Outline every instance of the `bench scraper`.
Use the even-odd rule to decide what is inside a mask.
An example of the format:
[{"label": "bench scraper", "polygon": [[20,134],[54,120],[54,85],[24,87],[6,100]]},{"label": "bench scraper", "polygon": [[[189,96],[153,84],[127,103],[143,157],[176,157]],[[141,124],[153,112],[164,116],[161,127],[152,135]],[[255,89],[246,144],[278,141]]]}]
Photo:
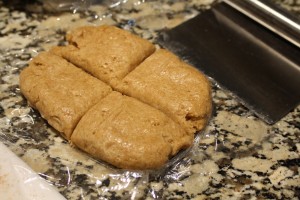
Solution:
[{"label": "bench scraper", "polygon": [[247,107],[251,110],[259,117],[267,123],[272,124],[278,121],[299,104],[300,100],[300,19],[268,0],[224,0],[221,2],[213,5],[211,9],[204,11],[195,17],[172,29],[162,32],[156,41],[163,46],[189,62],[207,75],[211,77],[223,87],[232,92]]}]

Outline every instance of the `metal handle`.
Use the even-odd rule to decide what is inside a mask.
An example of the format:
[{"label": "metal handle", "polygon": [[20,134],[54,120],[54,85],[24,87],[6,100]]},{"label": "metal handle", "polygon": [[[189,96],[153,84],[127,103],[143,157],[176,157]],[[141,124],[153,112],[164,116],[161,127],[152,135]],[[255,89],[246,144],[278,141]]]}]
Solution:
[{"label": "metal handle", "polygon": [[300,19],[289,12],[278,6],[272,2],[268,0],[222,0],[227,4],[237,10],[244,14],[258,23],[262,25],[300,48]]}]

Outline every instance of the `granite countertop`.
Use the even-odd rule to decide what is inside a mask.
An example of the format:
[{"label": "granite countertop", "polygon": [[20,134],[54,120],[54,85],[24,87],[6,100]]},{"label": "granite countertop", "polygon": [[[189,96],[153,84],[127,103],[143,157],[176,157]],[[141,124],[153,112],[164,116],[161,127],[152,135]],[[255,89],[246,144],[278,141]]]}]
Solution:
[{"label": "granite countertop", "polygon": [[[165,28],[173,27],[190,18],[205,9],[209,8],[213,0],[182,0],[170,1],[166,0],[158,1],[130,0],[126,1],[101,1],[97,5],[90,6],[82,1],[72,4],[72,9],[68,10],[69,6],[64,7],[66,11],[52,12],[56,1],[24,1],[12,1],[16,4],[0,2],[0,72],[1,76],[0,97],[0,140],[31,167],[43,178],[56,187],[62,195],[69,199],[300,199],[300,105],[279,122],[273,125],[266,124],[259,119],[227,92],[213,82],[213,98],[215,109],[213,117],[205,131],[199,135],[199,140],[188,154],[180,162],[160,171],[126,171],[114,169],[89,157],[80,151],[72,147],[54,130],[41,117],[37,112],[28,106],[26,101],[20,92],[18,81],[19,73],[27,64],[29,59],[36,56],[38,52],[49,49],[53,45],[64,44],[64,35],[68,29],[87,24],[113,24],[133,32],[149,40],[153,40],[159,31]],[[278,2],[300,16],[300,1],[277,0]]]}]

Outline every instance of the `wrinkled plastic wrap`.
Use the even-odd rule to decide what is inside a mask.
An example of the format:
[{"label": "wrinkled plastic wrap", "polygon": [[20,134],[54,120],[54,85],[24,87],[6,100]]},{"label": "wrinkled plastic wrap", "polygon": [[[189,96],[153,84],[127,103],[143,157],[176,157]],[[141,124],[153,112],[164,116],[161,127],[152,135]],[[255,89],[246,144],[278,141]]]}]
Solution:
[{"label": "wrinkled plastic wrap", "polygon": [[[193,147],[180,153],[173,158],[162,169],[153,171],[131,171],[116,169],[93,159],[81,151],[72,147],[52,128],[41,117],[38,112],[29,107],[25,98],[21,95],[18,83],[19,72],[27,65],[29,59],[35,56],[41,51],[49,49],[49,47],[63,43],[65,32],[74,27],[89,24],[99,25],[104,24],[113,24],[129,30],[151,41],[156,35],[156,31],[168,27],[172,27],[197,14],[196,10],[185,11],[185,4],[167,5],[157,1],[142,1],[43,1],[42,5],[47,11],[62,12],[54,15],[50,13],[43,14],[42,20],[40,14],[33,17],[27,26],[32,28],[24,28],[25,36],[12,38],[12,42],[16,42],[13,50],[8,43],[7,48],[12,50],[3,53],[1,59],[9,62],[1,72],[6,82],[1,86],[2,104],[5,114],[1,119],[1,127],[0,140],[8,146],[15,153],[31,166],[37,173],[49,183],[54,186],[68,199],[143,199],[147,198],[160,199],[166,196],[166,188],[171,188],[180,198],[183,194],[177,194],[175,189],[179,185],[186,187],[196,194],[194,181],[206,183],[209,174],[216,172],[215,165],[205,160],[207,156],[201,150],[207,148],[198,142],[203,138],[215,133],[208,129],[204,132],[197,134]],[[26,16],[22,15],[19,21],[28,23]],[[31,177],[23,181],[26,186]],[[173,21],[167,18],[173,14]],[[199,169],[199,163],[204,163]]]},{"label": "wrinkled plastic wrap", "polygon": [[[264,199],[296,199],[299,195],[299,119],[300,106],[291,112],[288,116],[273,126],[265,125],[229,93],[225,91],[212,81],[214,108],[213,117],[205,130],[197,135],[191,149],[181,152],[160,170],[150,171],[131,171],[116,169],[92,158],[78,149],[74,148],[41,118],[40,114],[29,106],[19,90],[19,72],[27,65],[29,60],[40,52],[47,50],[52,46],[65,44],[65,35],[67,31],[78,26],[107,24],[119,26],[153,42],[158,32],[166,28],[171,28],[193,17],[203,10],[209,8],[213,0],[93,0],[64,1],[36,0],[31,1],[12,0],[8,2],[26,2],[26,5],[16,6],[22,10],[9,9],[0,3],[0,75],[0,141],[37,173],[29,173],[34,176],[22,181],[11,180],[12,188],[19,192],[17,186],[27,189],[30,182],[41,177],[60,192],[67,199],[249,199],[253,198]],[[14,156],[1,150],[7,156],[0,158],[0,166],[4,166],[15,175],[14,167],[18,168],[19,164],[10,167],[9,163]],[[299,4],[295,1],[274,0],[289,5],[290,9],[299,14]],[[0,175],[0,191],[5,177]],[[29,171],[29,169],[23,167],[21,171]],[[4,198],[0,192],[0,199]],[[2,158],[8,158],[2,162]]]},{"label": "wrinkled plastic wrap", "polygon": [[75,0],[77,1],[71,0],[39,0],[39,2],[43,5],[44,9],[50,12],[51,12],[70,11],[74,13],[78,12],[79,11],[83,11],[88,10],[88,9],[92,4],[99,3],[103,4],[104,1],[107,1],[105,0]]}]

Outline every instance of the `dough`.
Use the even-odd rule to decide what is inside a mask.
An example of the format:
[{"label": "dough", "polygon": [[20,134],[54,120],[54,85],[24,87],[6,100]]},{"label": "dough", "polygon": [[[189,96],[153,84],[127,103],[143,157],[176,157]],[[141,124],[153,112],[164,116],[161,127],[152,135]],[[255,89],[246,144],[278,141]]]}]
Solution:
[{"label": "dough", "polygon": [[22,92],[32,106],[36,108],[48,122],[52,126],[73,144],[94,157],[120,168],[133,169],[156,169],[161,167],[173,156],[181,150],[191,146],[196,132],[203,130],[209,119],[212,107],[209,82],[203,74],[181,60],[169,51],[160,49],[156,51],[154,45],[149,42],[130,33],[111,26],[90,27],[86,26],[71,31],[66,37],[69,42],[67,46],[54,47],[48,52],[41,53],[30,62],[29,66],[22,71],[20,77],[20,87]]},{"label": "dough", "polygon": [[86,73],[60,57],[46,52],[41,53],[30,62],[29,66],[22,71],[20,75],[20,90],[32,106],[39,110],[43,118],[47,120],[50,125],[63,134],[65,138],[69,139],[73,131],[79,120],[89,108],[97,103],[105,96],[113,90],[108,85]]},{"label": "dough", "polygon": [[175,155],[180,149],[184,149],[190,146],[193,140],[193,136],[189,135],[177,124],[160,111],[141,102],[131,97],[124,96],[117,92],[112,92],[93,107],[83,116],[73,133],[71,140],[74,144],[94,157],[105,161],[117,167],[129,169],[154,169],[163,166],[171,156]]},{"label": "dough", "polygon": [[210,84],[204,75],[189,65],[180,60],[177,56],[166,50],[160,49],[155,52],[123,79],[122,83],[117,87],[119,91],[127,95],[138,99],[162,111],[183,127],[189,134],[193,134],[198,131],[202,130],[205,126],[210,116],[212,107],[211,103]]},{"label": "dough", "polygon": [[99,27],[87,26],[78,28],[72,31],[67,35],[67,39],[70,45],[59,49],[55,48],[51,50],[55,53],[57,50],[57,54],[61,55],[72,63],[88,72],[99,79],[112,86],[113,87],[126,75],[131,71],[147,57],[155,51],[155,46],[149,42],[137,36],[113,26],[108,26],[104,25]]}]

